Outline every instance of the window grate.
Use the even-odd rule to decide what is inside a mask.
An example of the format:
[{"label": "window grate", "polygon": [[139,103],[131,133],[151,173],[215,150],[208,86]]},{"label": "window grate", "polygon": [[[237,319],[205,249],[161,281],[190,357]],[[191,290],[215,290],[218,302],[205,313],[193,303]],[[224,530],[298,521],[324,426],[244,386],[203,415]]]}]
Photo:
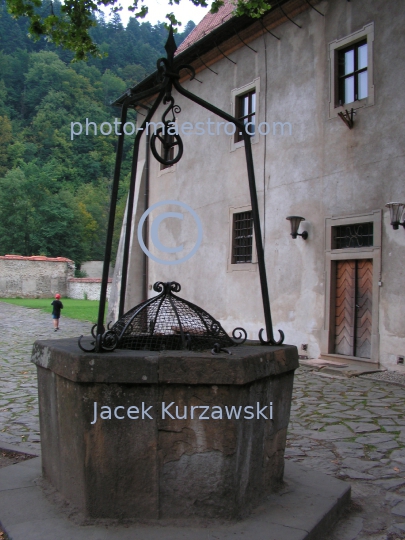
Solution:
[{"label": "window grate", "polygon": [[233,230],[232,253],[232,264],[251,263],[252,261],[253,239],[253,226],[252,211],[245,211],[247,212],[235,213],[233,215]]},{"label": "window grate", "polygon": [[368,222],[366,223],[360,223],[348,225],[344,225],[332,227],[332,249],[356,248],[373,246],[373,222]]}]

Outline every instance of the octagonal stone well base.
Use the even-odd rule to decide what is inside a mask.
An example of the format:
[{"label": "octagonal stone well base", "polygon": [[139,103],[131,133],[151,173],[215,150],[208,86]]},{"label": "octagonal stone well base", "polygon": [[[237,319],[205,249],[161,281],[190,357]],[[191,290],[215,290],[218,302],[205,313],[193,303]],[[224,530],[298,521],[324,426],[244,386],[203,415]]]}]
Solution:
[{"label": "octagonal stone well base", "polygon": [[234,519],[243,517],[262,500],[264,495],[277,489],[283,478],[286,435],[290,412],[294,372],[298,365],[297,347],[287,345],[278,347],[242,346],[232,349],[232,355],[175,351],[160,352],[119,350],[105,354],[82,353],[75,339],[36,341],[31,359],[37,366],[38,378],[43,476],[85,515],[92,518],[147,519],[202,517]]}]

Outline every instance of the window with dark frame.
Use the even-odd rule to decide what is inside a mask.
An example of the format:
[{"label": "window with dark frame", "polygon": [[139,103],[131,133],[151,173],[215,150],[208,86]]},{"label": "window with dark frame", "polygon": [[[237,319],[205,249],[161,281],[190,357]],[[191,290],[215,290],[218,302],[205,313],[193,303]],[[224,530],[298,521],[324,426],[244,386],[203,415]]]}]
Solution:
[{"label": "window with dark frame", "polygon": [[246,212],[234,213],[233,216],[232,243],[232,264],[251,263],[252,261],[253,245],[253,226],[252,211],[244,211]]},{"label": "window with dark frame", "polygon": [[[236,113],[236,117],[244,122],[245,126],[250,123],[247,129],[247,132],[254,136],[256,127],[255,125],[256,115],[255,117],[256,109],[256,89],[242,95],[236,97],[235,109]],[[234,142],[236,143],[243,140],[243,134],[236,130]]]},{"label": "window with dark frame", "polygon": [[[161,151],[161,157],[169,160],[173,160],[174,158],[174,147],[172,146],[169,151],[167,156],[165,156],[164,151],[163,145],[162,144]],[[163,170],[171,167],[173,165],[168,165],[160,164],[160,170]],[[174,142],[174,138],[173,135],[170,135],[169,138],[169,142],[172,143]]]},{"label": "window with dark frame", "polygon": [[332,227],[332,249],[358,248],[361,247],[369,247],[373,246],[373,222],[368,222],[362,223],[336,226]]},{"label": "window with dark frame", "polygon": [[338,105],[348,104],[368,97],[368,61],[367,40],[363,40],[338,51]]}]

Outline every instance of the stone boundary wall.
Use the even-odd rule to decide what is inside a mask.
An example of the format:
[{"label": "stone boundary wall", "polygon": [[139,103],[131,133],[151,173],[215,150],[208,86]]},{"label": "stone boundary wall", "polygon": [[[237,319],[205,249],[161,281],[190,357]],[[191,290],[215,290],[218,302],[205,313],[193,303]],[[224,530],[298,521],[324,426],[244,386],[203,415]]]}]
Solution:
[{"label": "stone boundary wall", "polygon": [[[99,300],[101,287],[101,278],[70,278],[68,281],[67,291],[67,295],[69,298],[78,299]],[[112,279],[110,278],[108,281],[107,292],[107,299],[109,299]]]},{"label": "stone boundary wall", "polygon": [[51,298],[58,292],[62,297],[67,295],[67,289],[68,279],[74,276],[75,265],[73,261],[69,259],[61,257],[54,258],[42,256],[34,256],[28,257],[17,255],[0,256],[0,297],[7,298],[19,297],[26,298]]}]

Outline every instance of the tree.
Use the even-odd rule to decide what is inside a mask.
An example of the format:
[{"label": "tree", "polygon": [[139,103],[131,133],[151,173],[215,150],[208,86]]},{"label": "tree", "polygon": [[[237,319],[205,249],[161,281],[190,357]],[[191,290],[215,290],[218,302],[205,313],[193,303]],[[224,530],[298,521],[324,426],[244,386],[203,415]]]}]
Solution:
[{"label": "tree", "polygon": [[[52,42],[74,52],[76,60],[86,59],[88,55],[100,56],[100,51],[90,35],[90,30],[98,24],[96,16],[103,6],[110,6],[113,13],[117,14],[122,8],[117,0],[65,0],[62,5],[58,0],[51,1],[46,7],[41,0],[6,0],[9,12],[14,18],[27,17],[30,22],[29,31],[32,36],[37,39],[45,37]],[[246,15],[255,18],[259,18],[272,7],[266,0],[235,0],[235,16]],[[136,18],[144,18],[148,12],[147,0],[133,0],[133,4],[128,9],[133,12]],[[210,11],[215,14],[223,4],[225,0],[213,0]],[[171,25],[176,26],[181,25],[172,12],[165,15]],[[195,6],[208,7],[207,0],[190,0]],[[116,18],[113,23],[116,31],[120,30],[120,21]],[[181,0],[167,0],[169,5],[179,4]],[[19,29],[15,28],[15,39],[19,39]]]},{"label": "tree", "polygon": [[26,177],[21,169],[15,169],[8,172],[5,177],[0,179],[0,254],[15,253],[23,255],[31,255],[30,234],[33,224],[33,210],[29,195]]},{"label": "tree", "polygon": [[12,128],[10,120],[7,116],[0,116],[0,176],[6,173],[9,157],[7,149],[12,140]]},{"label": "tree", "polygon": [[[65,256],[77,261],[103,259],[117,141],[113,129],[111,135],[105,137],[100,130],[101,123],[109,122],[112,126],[120,111],[110,105],[110,101],[141,80],[155,69],[157,58],[165,54],[164,47],[167,33],[162,22],[154,25],[131,18],[127,27],[122,29],[118,13],[111,24],[102,20],[99,25],[91,29],[91,35],[102,50],[111,51],[110,56],[71,63],[73,53],[55,46],[43,37],[35,43],[27,37],[29,20],[21,18],[17,21],[7,14],[0,1],[0,254],[17,253],[24,255],[42,254],[52,256]],[[114,255],[118,246],[120,226],[127,198],[134,136],[125,137],[122,179],[119,190],[113,250]],[[71,122],[82,123],[82,134],[72,138]],[[189,22],[182,33],[175,34],[180,43],[192,29],[195,23]],[[49,12],[49,1],[43,0],[39,13]],[[136,122],[136,113],[132,109],[128,114],[128,121]],[[61,8],[57,0],[53,0],[55,13]],[[93,124],[86,128],[86,118]]]}]

